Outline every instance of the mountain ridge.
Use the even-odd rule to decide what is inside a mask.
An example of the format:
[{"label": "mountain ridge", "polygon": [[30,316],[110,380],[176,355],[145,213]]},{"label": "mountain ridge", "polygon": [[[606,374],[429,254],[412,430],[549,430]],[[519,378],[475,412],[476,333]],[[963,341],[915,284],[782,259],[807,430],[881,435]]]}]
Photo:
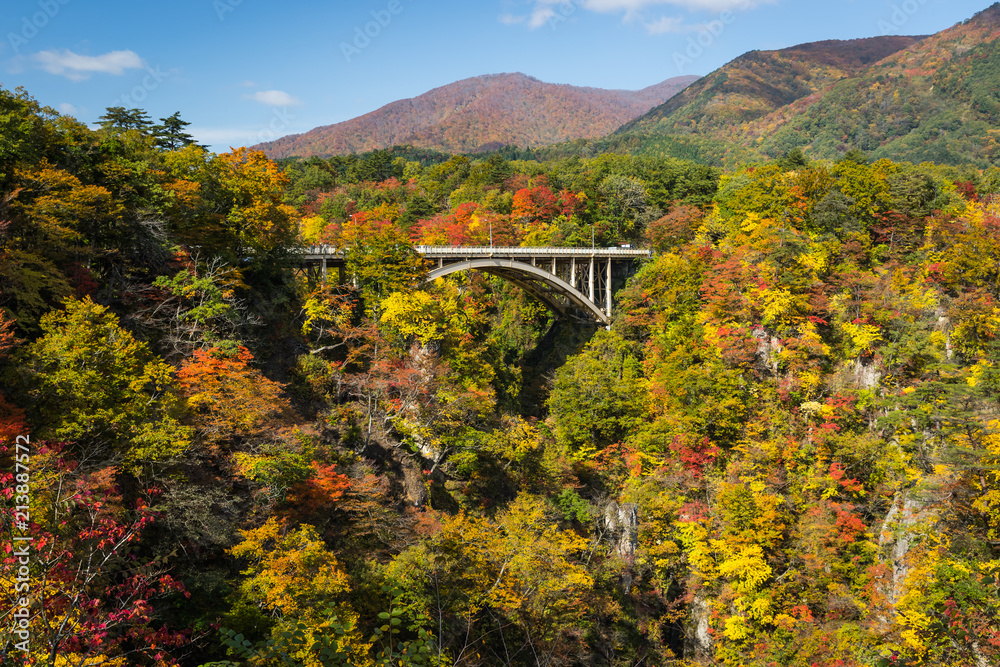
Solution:
[{"label": "mountain ridge", "polygon": [[626,121],[647,111],[699,78],[693,75],[672,78],[635,91],[547,83],[522,73],[498,73],[472,77],[434,88],[415,97],[398,100],[355,118],[254,146],[274,158],[361,152],[403,144],[452,152],[481,152],[509,144],[534,147],[582,138],[594,138],[606,135]]},{"label": "mountain ridge", "polygon": [[[741,55],[705,76],[662,104],[616,130],[616,134],[666,122],[670,128],[676,130],[693,122],[715,127],[728,121],[746,121],[765,115],[806,96],[817,92],[829,84],[855,74],[874,63],[922,40],[927,36],[887,36],[846,40],[826,40],[801,44],[777,50],[753,50]],[[719,105],[720,97],[729,101],[728,105]],[[739,102],[739,109],[732,109],[734,100]]]},{"label": "mountain ridge", "polygon": [[[740,100],[738,94],[726,97],[727,75],[760,52],[747,53],[704,77],[667,102],[621,127],[604,142],[604,147],[631,153],[688,158],[715,165],[732,167],[741,162],[780,157],[798,147],[810,158],[837,159],[851,149],[860,149],[871,157],[914,162],[931,161],[947,164],[987,167],[1000,156],[996,127],[1000,127],[1000,52],[1000,3],[996,3],[965,20],[930,36],[908,38],[914,42],[840,77],[829,77],[828,63],[822,63],[809,91],[798,85],[802,94],[782,105],[767,106],[758,95],[755,105]],[[822,41],[771,53],[814,50]]]}]

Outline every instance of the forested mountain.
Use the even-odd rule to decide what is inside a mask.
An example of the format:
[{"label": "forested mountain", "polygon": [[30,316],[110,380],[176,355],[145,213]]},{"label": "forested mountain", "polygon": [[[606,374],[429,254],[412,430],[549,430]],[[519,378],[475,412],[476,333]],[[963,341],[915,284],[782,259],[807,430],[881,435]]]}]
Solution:
[{"label": "forested mountain", "polygon": [[[653,155],[675,155],[716,164],[733,165],[745,160],[780,157],[795,147],[816,158],[837,158],[852,148],[867,151],[873,156],[917,162],[931,160],[944,164],[989,166],[996,157],[995,129],[1000,123],[996,90],[1000,82],[1000,7],[994,5],[964,22],[918,42],[914,38],[886,37],[840,43],[820,43],[774,52],[751,52],[707,76],[665,104],[624,126],[600,147]],[[854,60],[829,56],[857,52]]]},{"label": "forested mountain", "polygon": [[618,132],[638,131],[643,132],[708,134],[757,119],[793,102],[812,94],[841,79],[858,74],[870,65],[919,41],[922,37],[887,36],[852,40],[831,40],[804,44],[776,51],[750,51],[697,81],[661,105],[623,126]]},{"label": "forested mountain", "polygon": [[970,19],[883,60],[835,86],[816,99],[760,120],[747,129],[742,139],[748,146],[757,141],[763,155],[780,155],[793,146],[801,146],[808,154],[818,157],[836,157],[852,147],[869,152],[872,156],[919,162],[927,160],[945,164],[974,164],[984,167],[993,164],[998,155],[996,133],[1000,123],[1000,5],[995,4]]},{"label": "forested mountain", "polygon": [[405,144],[451,152],[480,152],[508,145],[533,147],[576,139],[600,137],[666,100],[699,77],[693,76],[676,77],[637,91],[611,90],[544,83],[532,77],[516,73],[479,76],[436,88],[415,98],[397,101],[365,115],[338,124],[316,128],[303,134],[287,136],[255,147],[274,158],[355,153]]}]

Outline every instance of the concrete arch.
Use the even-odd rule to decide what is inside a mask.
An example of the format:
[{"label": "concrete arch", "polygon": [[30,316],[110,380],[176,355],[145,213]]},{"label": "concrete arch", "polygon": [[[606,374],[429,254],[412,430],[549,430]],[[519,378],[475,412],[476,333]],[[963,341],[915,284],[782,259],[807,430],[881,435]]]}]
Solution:
[{"label": "concrete arch", "polygon": [[552,296],[558,295],[566,298],[570,304],[587,313],[603,324],[608,325],[610,321],[606,314],[585,295],[570,284],[544,269],[521,262],[505,259],[496,259],[490,258],[469,260],[458,262],[434,269],[427,276],[425,283],[453,273],[470,270],[484,271],[505,279],[533,295],[559,314],[567,315],[566,306]]}]

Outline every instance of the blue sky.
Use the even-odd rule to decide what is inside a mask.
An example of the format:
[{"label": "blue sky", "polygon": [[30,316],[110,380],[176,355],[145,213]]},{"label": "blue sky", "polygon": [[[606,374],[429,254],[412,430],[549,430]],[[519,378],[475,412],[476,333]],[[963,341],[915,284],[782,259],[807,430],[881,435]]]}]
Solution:
[{"label": "blue sky", "polygon": [[548,82],[611,88],[638,89],[681,74],[705,74],[748,50],[780,48],[821,39],[845,39],[890,34],[930,34],[956,24],[990,5],[986,0],[480,0],[473,2],[414,0],[358,0],[351,2],[240,0],[5,0],[0,25],[0,85],[9,90],[23,85],[39,102],[93,124],[108,106],[143,107],[155,120],[179,110],[198,140],[219,152],[353,118],[397,99],[415,96],[435,87],[480,74],[520,71]]}]

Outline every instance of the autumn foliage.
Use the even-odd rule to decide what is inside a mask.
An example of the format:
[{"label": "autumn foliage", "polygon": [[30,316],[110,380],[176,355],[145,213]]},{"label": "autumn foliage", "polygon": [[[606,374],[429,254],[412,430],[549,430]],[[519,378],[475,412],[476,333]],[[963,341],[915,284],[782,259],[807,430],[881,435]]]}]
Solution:
[{"label": "autumn foliage", "polygon": [[[610,153],[546,161],[511,148],[486,155],[439,155],[413,147],[278,163],[246,148],[218,156],[144,130],[140,111],[116,110],[98,131],[42,110],[25,94],[0,93],[19,150],[0,152],[0,496],[1,662],[5,664],[228,667],[360,665],[650,665],[799,666],[986,665],[1000,661],[1000,418],[1000,289],[997,173],[869,158],[856,151],[830,162],[801,151],[724,172],[691,162]],[[430,282],[416,243],[488,245],[613,246],[648,243],[655,253],[614,275],[614,318],[607,329],[558,319],[528,293],[493,273],[461,272]],[[32,645],[28,654],[11,653],[15,586],[22,573],[14,537],[31,534]],[[324,276],[299,266],[296,244],[334,242],[343,250]],[[760,54],[768,72],[804,64]],[[854,66],[829,57],[823,77]]]}]

